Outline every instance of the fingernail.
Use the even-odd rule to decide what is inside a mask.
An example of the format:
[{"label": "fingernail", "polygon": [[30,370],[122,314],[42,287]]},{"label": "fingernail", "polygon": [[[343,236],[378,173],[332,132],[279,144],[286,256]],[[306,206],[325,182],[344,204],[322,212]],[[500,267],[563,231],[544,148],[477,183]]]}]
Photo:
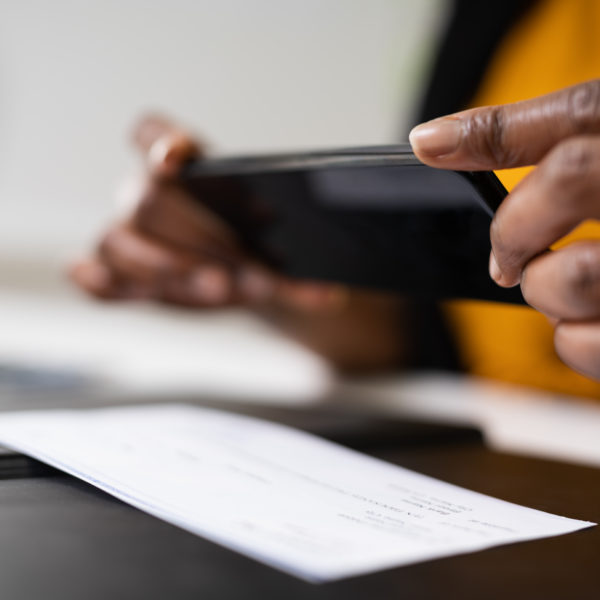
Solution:
[{"label": "fingernail", "polygon": [[503,275],[496,260],[493,251],[490,255],[489,266],[489,272],[491,277],[496,283],[501,284]]},{"label": "fingernail", "polygon": [[437,157],[449,154],[453,152],[457,149],[461,139],[462,131],[462,125],[460,120],[455,118],[440,118],[417,126],[413,128],[409,135],[409,140],[414,151],[418,154],[427,155],[433,157]]},{"label": "fingernail", "polygon": [[229,277],[225,271],[219,268],[207,267],[198,270],[190,276],[188,283],[189,289],[193,296],[203,302],[214,304],[222,303],[228,300],[231,290],[231,282]]},{"label": "fingernail", "polygon": [[168,136],[164,135],[157,138],[151,145],[148,151],[148,157],[149,161],[152,166],[156,166],[160,164],[164,161],[167,154],[169,150],[169,140]]},{"label": "fingernail", "polygon": [[148,153],[148,161],[152,170],[157,174],[169,177],[175,175],[179,167],[178,153],[178,149],[174,144],[173,136],[169,135],[163,135],[156,140],[151,146]]},{"label": "fingernail", "polygon": [[239,287],[243,294],[251,301],[262,301],[272,297],[274,290],[274,284],[272,278],[265,272],[255,268],[246,268],[240,273],[239,280]]}]

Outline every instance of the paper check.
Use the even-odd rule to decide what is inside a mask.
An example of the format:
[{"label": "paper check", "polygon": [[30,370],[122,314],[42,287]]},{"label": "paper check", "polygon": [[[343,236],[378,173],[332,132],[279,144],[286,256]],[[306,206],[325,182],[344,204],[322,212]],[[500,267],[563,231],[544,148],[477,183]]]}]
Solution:
[{"label": "paper check", "polygon": [[519,506],[455,486],[348,449],[294,429],[245,416],[185,405],[156,405],[73,411],[35,411],[0,415],[0,443],[59,468],[148,513],[257,560],[312,582],[328,581],[425,560],[488,548],[496,545],[568,533],[594,525]]}]

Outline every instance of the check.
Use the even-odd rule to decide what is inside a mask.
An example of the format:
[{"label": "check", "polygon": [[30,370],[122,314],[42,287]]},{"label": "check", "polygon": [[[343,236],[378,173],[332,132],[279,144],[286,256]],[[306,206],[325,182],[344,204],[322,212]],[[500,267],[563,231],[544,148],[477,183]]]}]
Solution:
[{"label": "check", "polygon": [[71,474],[148,513],[274,567],[312,582],[323,582],[429,559],[488,548],[496,545],[563,534],[594,525],[519,506],[455,486],[385,462],[288,427],[245,416],[185,405],[157,405],[71,411],[34,411],[0,415],[0,442]]}]

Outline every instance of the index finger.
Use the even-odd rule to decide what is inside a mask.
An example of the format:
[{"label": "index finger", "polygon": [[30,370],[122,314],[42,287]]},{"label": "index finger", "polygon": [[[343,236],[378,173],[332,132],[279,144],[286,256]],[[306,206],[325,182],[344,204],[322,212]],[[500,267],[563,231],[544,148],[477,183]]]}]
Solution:
[{"label": "index finger", "polygon": [[600,132],[600,79],[596,79],[549,94],[517,103],[471,109],[421,124],[412,130],[409,137],[414,151],[418,158],[430,166],[460,170],[484,170],[508,168],[535,164],[554,146],[561,140],[575,135]]}]

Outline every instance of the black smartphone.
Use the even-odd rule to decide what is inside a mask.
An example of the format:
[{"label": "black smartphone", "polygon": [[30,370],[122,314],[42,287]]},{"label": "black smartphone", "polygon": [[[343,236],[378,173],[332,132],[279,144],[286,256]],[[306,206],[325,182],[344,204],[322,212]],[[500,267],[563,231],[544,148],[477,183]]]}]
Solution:
[{"label": "black smartphone", "polygon": [[272,268],[292,278],[332,282],[432,299],[464,298],[524,304],[519,288],[506,289],[498,287],[487,274],[490,248],[489,229],[491,218],[507,192],[493,172],[464,172],[435,169],[422,164],[407,145],[400,145],[256,156],[204,159],[187,163],[181,174],[182,183],[198,201],[229,223],[249,253]]}]

